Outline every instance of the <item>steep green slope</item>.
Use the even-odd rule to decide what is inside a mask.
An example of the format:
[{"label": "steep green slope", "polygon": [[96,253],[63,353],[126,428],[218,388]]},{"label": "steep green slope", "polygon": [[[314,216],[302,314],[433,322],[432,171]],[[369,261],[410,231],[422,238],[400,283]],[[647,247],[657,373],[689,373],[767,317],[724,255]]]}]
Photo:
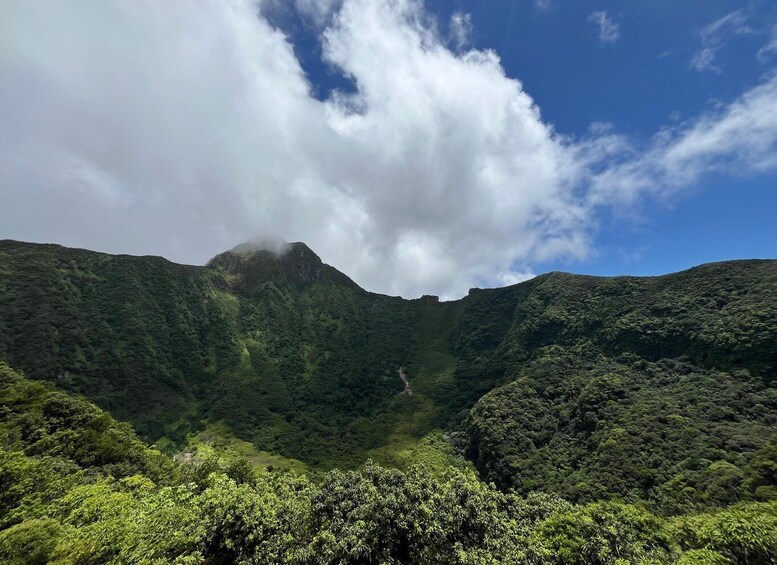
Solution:
[{"label": "steep green slope", "polygon": [[[54,378],[57,386],[83,394],[136,426],[146,438],[179,447],[224,426],[239,439],[316,468],[357,467],[369,456],[400,466],[423,438],[435,430],[451,431],[452,443],[470,456],[484,476],[505,488],[542,489],[582,501],[617,496],[644,498],[667,512],[711,506],[747,495],[743,477],[756,453],[774,437],[774,382],[777,342],[777,261],[739,261],[706,265],[677,274],[650,278],[601,278],[552,273],[505,289],[473,290],[460,301],[409,300],[368,293],[320,259],[303,244],[293,244],[280,255],[243,246],[215,257],[206,267],[185,267],[158,258],[113,256],[53,246],[4,241],[0,243],[0,354],[34,378]],[[676,507],[662,503],[671,489],[694,493]],[[409,378],[413,395],[403,394],[400,366]],[[738,485],[719,492],[709,485],[723,480]],[[611,468],[618,469],[617,481],[605,478]]]},{"label": "steep green slope", "polygon": [[[557,493],[572,501],[588,501],[612,498],[649,501],[654,507],[668,513],[687,512],[729,504],[745,498],[771,499],[774,491],[756,491],[760,485],[758,462],[761,453],[772,452],[777,443],[777,391],[743,370],[733,373],[702,369],[683,361],[666,359],[653,363],[629,354],[613,360],[584,345],[573,349],[555,346],[544,349],[512,383],[493,390],[478,401],[468,417],[469,454],[484,478],[525,493],[540,490]],[[773,471],[767,482],[777,481]]]},{"label": "steep green slope", "polygon": [[[558,493],[576,502],[614,497],[648,500],[664,512],[686,511],[728,503],[753,494],[760,479],[754,481],[753,461],[777,442],[777,391],[774,387],[777,358],[777,271],[774,261],[739,261],[701,266],[681,273],[656,278],[594,278],[555,273],[545,276],[515,308],[512,326],[496,349],[495,363],[510,382],[479,399],[467,420],[467,452],[483,475],[504,487],[526,492],[537,489]],[[772,498],[775,492],[763,490],[761,498]]]},{"label": "steep green slope", "polygon": [[177,265],[156,257],[113,256],[50,245],[31,245],[0,241],[0,354],[34,378],[53,378],[64,388],[85,394],[121,418],[131,419],[149,436],[161,435],[161,422],[172,418],[194,399],[199,387],[210,380],[220,370],[235,363],[239,350],[237,332],[228,310],[228,298],[219,295],[208,272],[197,268]]},{"label": "steep green slope", "polygon": [[7,241],[0,244],[0,354],[35,378],[55,378],[60,387],[85,394],[120,417],[131,420],[147,438],[167,437],[180,443],[207,418],[225,421],[239,436],[256,442],[262,449],[281,452],[317,465],[355,465],[363,461],[367,449],[382,446],[391,429],[362,422],[388,403],[403,388],[396,371],[413,354],[412,305],[401,299],[368,294],[322,261],[302,244],[296,244],[285,255],[239,250],[216,257],[207,267],[182,267],[158,258],[113,256],[47,245],[33,245]]}]

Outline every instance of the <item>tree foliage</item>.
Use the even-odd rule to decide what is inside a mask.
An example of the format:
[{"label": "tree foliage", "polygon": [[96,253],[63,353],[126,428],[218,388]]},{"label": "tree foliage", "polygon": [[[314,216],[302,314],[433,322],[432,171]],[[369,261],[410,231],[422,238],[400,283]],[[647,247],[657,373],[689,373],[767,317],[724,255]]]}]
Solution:
[{"label": "tree foliage", "polygon": [[[580,564],[715,563],[772,564],[777,553],[777,505],[773,502],[742,503],[709,513],[683,515],[668,521],[641,505],[614,500],[576,505],[550,494],[505,492],[481,481],[472,470],[449,467],[443,473],[417,466],[404,471],[384,468],[369,462],[358,471],[329,471],[317,477],[252,468],[239,460],[224,468],[211,460],[195,466],[178,464],[143,445],[126,425],[121,425],[89,403],[27,379],[2,364],[2,444],[0,451],[0,561],[11,564],[42,563],[72,564],[103,563],[379,564],[384,563],[476,564],[509,563],[532,565]],[[103,433],[120,438],[108,457],[92,433],[96,418]]]}]

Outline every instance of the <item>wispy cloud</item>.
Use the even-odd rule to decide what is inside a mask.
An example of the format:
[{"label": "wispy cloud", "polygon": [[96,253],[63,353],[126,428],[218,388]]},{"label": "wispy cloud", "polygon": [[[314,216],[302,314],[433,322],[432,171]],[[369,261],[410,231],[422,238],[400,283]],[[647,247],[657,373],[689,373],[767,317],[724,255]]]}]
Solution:
[{"label": "wispy cloud", "polygon": [[707,70],[720,73],[721,69],[715,64],[716,58],[716,49],[706,47],[695,52],[691,59],[689,64],[691,68],[697,71],[703,71]]},{"label": "wispy cloud", "polygon": [[456,49],[460,51],[469,46],[471,42],[472,26],[471,15],[466,13],[456,12],[451,16],[449,26],[450,30],[451,42]]},{"label": "wispy cloud", "polygon": [[754,29],[747,24],[749,18],[741,9],[730,13],[718,19],[703,27],[699,32],[702,47],[694,53],[689,63],[690,68],[697,71],[705,71],[722,72],[716,61],[718,51],[724,47],[732,36],[755,33]]},{"label": "wispy cloud", "polygon": [[[308,19],[321,28],[330,21],[333,14],[337,12],[343,1],[344,0],[294,0],[295,6],[300,14]],[[271,2],[285,1],[287,0],[267,0]]]},{"label": "wispy cloud", "polygon": [[548,11],[552,6],[554,0],[533,0],[533,3],[536,9],[540,11]]},{"label": "wispy cloud", "polygon": [[599,39],[601,43],[614,43],[620,38],[620,26],[609,17],[606,11],[594,11],[588,15],[588,21],[594,24],[598,27],[599,35]]},{"label": "wispy cloud", "polygon": [[636,149],[624,142],[622,163],[614,162],[592,178],[591,203],[634,203],[644,196],[671,197],[686,188],[695,185],[706,175],[714,173],[737,174],[772,171],[777,169],[777,73],[773,72],[760,84],[748,90],[733,102],[692,120],[660,130],[648,148]]},{"label": "wispy cloud", "polygon": [[777,54],[777,24],[774,24],[770,31],[770,35],[769,39],[766,44],[761,47],[757,53],[757,57],[760,61],[764,61],[773,56]]}]

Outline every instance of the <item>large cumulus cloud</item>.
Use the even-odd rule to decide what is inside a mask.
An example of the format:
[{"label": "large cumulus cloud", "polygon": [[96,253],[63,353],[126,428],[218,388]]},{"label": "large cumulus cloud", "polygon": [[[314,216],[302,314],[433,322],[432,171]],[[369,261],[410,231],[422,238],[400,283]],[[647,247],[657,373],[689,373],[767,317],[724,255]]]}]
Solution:
[{"label": "large cumulus cloud", "polygon": [[[7,0],[0,9],[0,220],[3,237],[52,241],[116,252],[153,253],[196,264],[240,241],[257,237],[304,241],[368,289],[410,296],[431,292],[454,298],[471,286],[514,282],[527,276],[534,262],[562,256],[585,257],[599,207],[653,190],[683,158],[707,171],[706,154],[722,151],[717,144],[704,154],[703,136],[720,135],[748,121],[740,113],[775,98],[772,78],[732,110],[660,135],[638,155],[626,139],[604,130],[588,139],[568,140],[553,131],[519,81],[506,76],[494,52],[449,48],[420,2],[375,0],[307,3],[321,25],[324,58],[353,80],[356,92],[336,93],[323,102],[315,98],[288,39],[262,16],[259,4],[246,0],[93,0],[38,2]],[[773,135],[777,126],[769,123],[756,167],[772,166]],[[725,131],[714,125],[717,118],[728,120]]]}]

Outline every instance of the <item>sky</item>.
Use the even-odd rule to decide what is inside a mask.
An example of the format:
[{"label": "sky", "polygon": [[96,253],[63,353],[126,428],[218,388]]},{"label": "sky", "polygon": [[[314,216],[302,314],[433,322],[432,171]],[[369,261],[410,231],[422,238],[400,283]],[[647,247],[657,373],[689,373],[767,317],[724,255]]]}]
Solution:
[{"label": "sky", "polygon": [[660,274],[715,260],[777,256],[777,6],[774,2],[514,0],[76,0],[7,0],[0,4],[0,238],[56,243],[114,253],[161,255],[175,261],[197,265],[243,241],[304,241],[323,258],[369,290],[413,298],[427,293],[455,299],[471,288],[509,285],[553,269],[591,274]]}]

